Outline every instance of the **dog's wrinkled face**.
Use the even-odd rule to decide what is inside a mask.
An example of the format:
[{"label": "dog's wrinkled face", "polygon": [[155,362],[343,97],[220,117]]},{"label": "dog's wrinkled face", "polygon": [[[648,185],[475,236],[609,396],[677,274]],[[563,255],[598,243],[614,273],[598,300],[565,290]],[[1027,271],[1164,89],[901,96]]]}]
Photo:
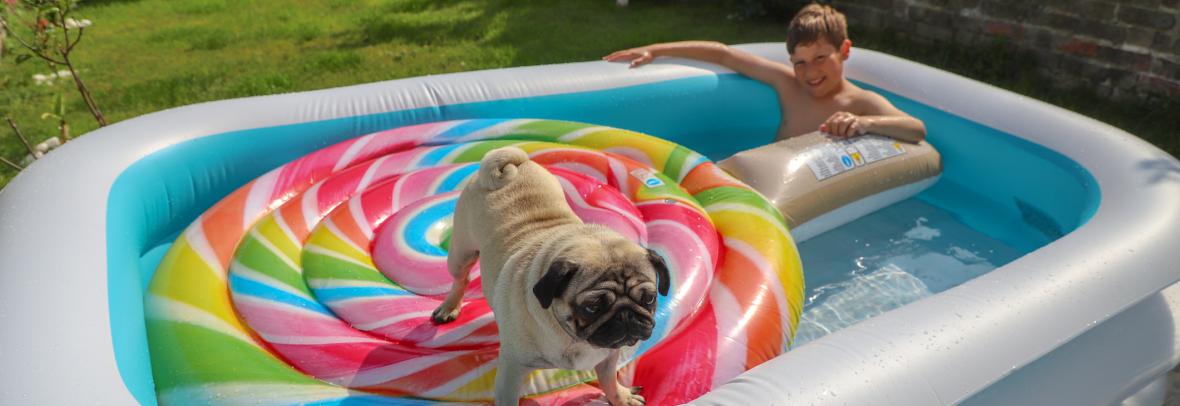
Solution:
[{"label": "dog's wrinkled face", "polygon": [[633,345],[650,337],[653,329],[657,295],[667,295],[670,281],[665,263],[655,252],[627,242],[628,247],[618,243],[604,251],[576,249],[564,253],[551,263],[548,271],[532,289],[543,307],[551,309],[568,333],[597,347],[614,348]]}]

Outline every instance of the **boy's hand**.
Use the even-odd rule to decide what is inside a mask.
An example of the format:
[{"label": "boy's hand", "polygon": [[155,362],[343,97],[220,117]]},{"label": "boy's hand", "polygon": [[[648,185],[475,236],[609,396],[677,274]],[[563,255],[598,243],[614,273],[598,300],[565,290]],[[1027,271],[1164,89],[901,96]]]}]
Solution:
[{"label": "boy's hand", "polygon": [[865,134],[870,124],[870,119],[847,112],[840,111],[831,116],[819,127],[819,131],[827,133],[839,138],[846,138]]},{"label": "boy's hand", "polygon": [[602,59],[609,62],[626,61],[630,61],[630,68],[634,68],[651,62],[654,58],[652,52],[645,47],[617,51],[602,58]]}]

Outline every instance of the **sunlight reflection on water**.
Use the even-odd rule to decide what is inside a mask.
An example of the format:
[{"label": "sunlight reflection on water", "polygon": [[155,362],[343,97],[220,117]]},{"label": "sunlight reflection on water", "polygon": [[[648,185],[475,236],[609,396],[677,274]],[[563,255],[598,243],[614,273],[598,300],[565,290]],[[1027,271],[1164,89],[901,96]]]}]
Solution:
[{"label": "sunlight reflection on water", "polygon": [[971,229],[954,218],[952,214],[917,199],[909,199],[806,241],[799,246],[804,266],[808,291],[795,342],[795,347],[856,323],[956,286],[1014,260],[1025,253]]}]

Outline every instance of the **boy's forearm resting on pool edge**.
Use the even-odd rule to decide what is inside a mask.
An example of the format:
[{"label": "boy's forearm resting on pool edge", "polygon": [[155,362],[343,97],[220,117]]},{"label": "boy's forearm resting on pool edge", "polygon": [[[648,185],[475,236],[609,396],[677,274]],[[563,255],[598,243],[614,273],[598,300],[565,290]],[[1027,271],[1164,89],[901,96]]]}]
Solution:
[{"label": "boy's forearm resting on pool edge", "polygon": [[722,43],[713,41],[680,41],[676,42],[660,43],[619,51],[603,59],[616,60],[613,56],[623,53],[631,53],[636,59],[632,59],[632,68],[649,62],[656,57],[679,57],[695,59],[718,64],[725,65],[726,59],[730,54],[731,50],[728,46]]}]

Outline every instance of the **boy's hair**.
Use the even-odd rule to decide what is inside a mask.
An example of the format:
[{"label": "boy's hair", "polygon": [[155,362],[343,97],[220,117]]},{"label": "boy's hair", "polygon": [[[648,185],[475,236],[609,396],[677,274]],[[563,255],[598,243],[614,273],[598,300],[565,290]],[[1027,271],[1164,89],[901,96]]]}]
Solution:
[{"label": "boy's hair", "polygon": [[838,47],[847,39],[847,23],[844,15],[830,6],[816,3],[811,3],[800,10],[790,22],[787,35],[787,50],[792,55],[798,44],[809,44],[822,39]]}]

